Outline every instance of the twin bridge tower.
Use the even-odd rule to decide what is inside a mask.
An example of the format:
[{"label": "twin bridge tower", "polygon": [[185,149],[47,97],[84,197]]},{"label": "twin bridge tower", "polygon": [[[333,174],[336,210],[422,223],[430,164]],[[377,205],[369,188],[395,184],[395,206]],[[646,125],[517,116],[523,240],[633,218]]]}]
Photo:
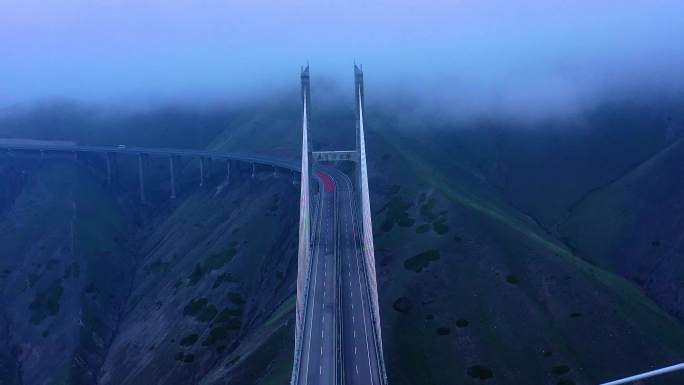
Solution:
[{"label": "twin bridge tower", "polygon": [[[310,113],[310,84],[309,67],[303,68],[301,74],[302,120],[302,154],[296,321],[295,351],[291,385],[386,385],[387,381],[382,345],[369,195],[364,132],[364,90],[362,69],[355,65],[356,147],[352,150],[328,151],[312,151],[309,141]],[[342,161],[354,162],[353,172],[349,175],[335,167]],[[317,194],[312,192],[310,183],[318,184]]]}]

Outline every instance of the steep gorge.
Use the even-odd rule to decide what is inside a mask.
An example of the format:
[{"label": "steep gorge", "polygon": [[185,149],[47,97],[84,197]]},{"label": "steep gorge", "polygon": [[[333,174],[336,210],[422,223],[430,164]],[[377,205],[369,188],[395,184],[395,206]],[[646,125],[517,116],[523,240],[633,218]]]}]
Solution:
[{"label": "steep gorge", "polygon": [[275,179],[271,176],[237,177],[228,185],[219,176],[210,187],[189,189],[177,201],[141,206],[126,198],[131,187],[122,186],[120,191],[107,187],[88,163],[64,159],[17,159],[4,156],[2,176],[15,190],[6,192],[0,235],[3,245],[0,255],[4,343],[0,349],[4,383],[134,384],[154,382],[158,384],[213,383],[212,378],[234,378],[245,383],[259,383],[259,377],[287,378],[291,359],[290,343],[273,343],[290,340],[292,331],[294,259],[296,253],[297,191],[290,178]]}]

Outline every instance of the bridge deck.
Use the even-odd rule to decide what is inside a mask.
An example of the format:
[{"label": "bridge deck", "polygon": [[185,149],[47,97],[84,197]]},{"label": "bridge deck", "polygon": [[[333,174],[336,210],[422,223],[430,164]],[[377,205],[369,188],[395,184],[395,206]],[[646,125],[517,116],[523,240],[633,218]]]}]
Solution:
[{"label": "bridge deck", "polygon": [[290,170],[299,172],[301,168],[298,162],[253,154],[247,153],[240,153],[190,149],[166,148],[136,147],[106,146],[77,145],[67,144],[50,144],[46,143],[42,144],[18,143],[14,141],[4,141],[0,138],[0,149],[8,150],[33,151],[72,152],[112,153],[116,153],[136,155],[141,154],[160,156],[170,156],[206,158],[232,160],[261,164]]},{"label": "bridge deck", "polygon": [[[362,247],[358,204],[350,178],[340,171],[331,167],[322,167],[315,173],[322,186],[319,205],[314,221],[312,266],[305,321],[305,329],[299,379],[299,384],[334,384],[337,369],[341,369],[345,384],[381,385],[381,372],[374,339],[372,309]],[[341,346],[335,346],[339,335]]]}]

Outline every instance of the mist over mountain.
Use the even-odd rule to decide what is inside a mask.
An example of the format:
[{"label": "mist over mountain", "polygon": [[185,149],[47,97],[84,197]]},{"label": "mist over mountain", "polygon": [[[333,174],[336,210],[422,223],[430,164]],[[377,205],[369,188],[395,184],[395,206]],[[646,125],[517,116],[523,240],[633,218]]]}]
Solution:
[{"label": "mist over mountain", "polygon": [[[0,150],[0,385],[270,385],[290,382],[295,354],[302,179],[297,171],[253,161],[234,162],[178,155],[147,156],[136,147],[258,156],[299,165],[302,152],[302,111],[299,70],[311,65],[310,140],[312,150],[352,150],[356,147],[353,63],[363,66],[365,85],[364,123],[372,235],[383,353],[390,385],[591,385],[684,361],[684,23],[683,1],[496,0],[490,1],[257,1],[9,0],[0,5],[0,146],[14,139],[109,147],[109,153]],[[324,163],[355,183],[359,164],[342,160]],[[648,380],[648,384],[684,383],[682,372]],[[310,182],[321,212],[327,185]],[[323,363],[312,368],[323,375]]]},{"label": "mist over mountain", "polygon": [[606,100],[620,100],[631,95],[680,96],[684,85],[680,72],[684,61],[682,3],[674,0],[660,0],[650,3],[646,11],[639,1],[505,1],[477,2],[473,1],[317,2],[313,1],[228,3],[214,0],[199,3],[119,0],[110,2],[73,1],[47,2],[33,0],[4,3],[0,10],[0,38],[4,43],[3,60],[0,64],[0,106],[59,98],[71,98],[82,102],[137,108],[166,104],[231,105],[296,89],[298,68],[309,61],[318,89],[326,78],[336,82],[350,101],[351,64],[355,59],[366,67],[369,100],[415,105],[439,115],[459,117],[476,115],[535,119],[582,112]]},{"label": "mist over mountain", "polygon": [[[684,114],[681,102],[645,98],[640,102],[603,104],[579,116],[533,124],[494,119],[462,121],[426,116],[423,112],[368,102],[367,138],[382,325],[390,382],[411,384],[514,383],[588,384],[674,362],[684,353],[684,331],[679,301],[682,246],[676,204],[684,189],[679,180]],[[151,381],[166,384],[272,383],[287,381],[291,369],[293,333],[297,188],[286,175],[274,179],[271,170],[262,170],[253,180],[244,169],[227,187],[217,164],[209,187],[198,189],[195,163],[183,163],[177,202],[168,200],[168,169],[164,159],[150,164],[149,205],[138,204],[135,159],[121,159],[118,190],[107,189],[102,179],[103,161],[97,157],[74,160],[69,156],[42,159],[3,154],[1,199],[3,248],[0,258],[2,270],[3,340],[11,341],[0,349],[1,375],[8,384],[49,382],[123,384]],[[298,160],[301,117],[297,93],[220,108],[169,107],[119,111],[71,102],[51,103],[5,113],[0,120],[1,136],[74,141],[84,144],[115,144],[254,152]],[[311,138],[316,149],[353,147],[353,104],[341,102],[336,108],[322,96],[313,100]],[[58,360],[38,360],[58,347],[65,352]],[[116,280],[102,280],[103,271],[116,272]],[[671,384],[671,377],[654,383]],[[72,320],[76,313],[84,326]]]}]

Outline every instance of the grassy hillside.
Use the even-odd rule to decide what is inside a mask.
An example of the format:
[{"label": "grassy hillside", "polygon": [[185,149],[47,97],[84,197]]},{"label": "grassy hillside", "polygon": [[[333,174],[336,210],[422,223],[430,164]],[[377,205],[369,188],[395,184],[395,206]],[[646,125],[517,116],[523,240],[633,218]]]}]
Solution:
[{"label": "grassy hillside", "polygon": [[560,228],[561,234],[581,253],[592,257],[599,264],[619,272],[645,287],[646,291],[671,313],[682,318],[682,285],[684,281],[684,265],[680,262],[684,248],[682,228],[684,215],[681,202],[684,191],[684,182],[681,177],[684,161],[684,141],[680,140],[640,165],[627,175],[592,193],[576,205]]},{"label": "grassy hillside", "polygon": [[402,384],[461,384],[470,383],[589,384],[676,361],[684,350],[684,330],[679,322],[662,311],[634,285],[616,275],[587,263],[517,210],[496,197],[490,189],[456,162],[432,163],[426,159],[435,156],[408,138],[368,135],[374,153],[370,166],[374,220],[385,350],[391,382]]}]

